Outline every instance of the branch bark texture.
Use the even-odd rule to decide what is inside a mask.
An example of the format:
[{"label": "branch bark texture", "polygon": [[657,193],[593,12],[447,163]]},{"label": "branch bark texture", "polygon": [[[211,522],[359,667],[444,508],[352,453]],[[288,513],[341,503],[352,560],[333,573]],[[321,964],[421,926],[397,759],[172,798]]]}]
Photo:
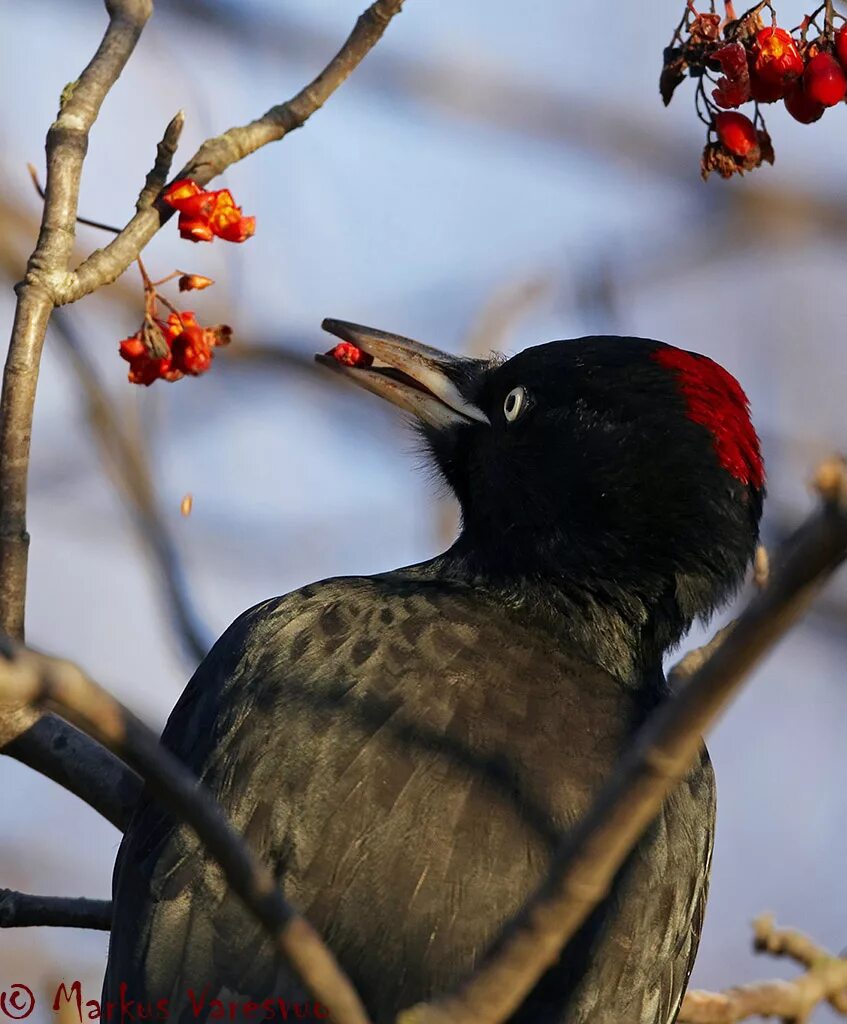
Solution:
[{"label": "branch bark texture", "polygon": [[83,898],[53,897],[33,895],[6,889],[0,889],[0,928],[37,927],[67,927],[109,931],[111,927],[112,909],[111,901]]}]

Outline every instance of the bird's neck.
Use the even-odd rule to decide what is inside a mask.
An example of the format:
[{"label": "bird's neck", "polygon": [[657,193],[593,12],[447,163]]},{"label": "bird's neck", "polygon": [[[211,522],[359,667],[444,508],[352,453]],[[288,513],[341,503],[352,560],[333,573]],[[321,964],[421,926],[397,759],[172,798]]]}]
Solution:
[{"label": "bird's neck", "polygon": [[446,579],[485,593],[510,613],[524,620],[528,619],[552,633],[561,643],[574,649],[583,657],[628,684],[639,686],[647,681],[651,686],[663,679],[661,666],[663,652],[676,642],[688,624],[681,624],[674,601],[648,602],[643,595],[626,589],[614,580],[603,581],[596,567],[588,579],[563,566],[554,571],[517,572],[504,569],[500,564],[486,565],[475,545],[468,544],[461,536],[449,550],[414,569],[430,578]]}]

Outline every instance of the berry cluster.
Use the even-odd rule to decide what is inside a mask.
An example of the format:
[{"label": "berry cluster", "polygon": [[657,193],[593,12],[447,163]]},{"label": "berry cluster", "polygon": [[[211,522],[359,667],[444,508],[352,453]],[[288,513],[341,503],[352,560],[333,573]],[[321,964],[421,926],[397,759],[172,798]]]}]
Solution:
[{"label": "berry cluster", "polygon": [[197,323],[194,313],[189,311],[171,312],[166,321],[157,320],[146,321],[136,334],[122,341],[119,347],[120,356],[130,364],[128,379],[132,383],[150,386],[157,379],[176,381],[187,375],[197,376],[209,369],[212,361],[214,348],[229,343],[232,331],[227,325],[203,327]]},{"label": "berry cluster", "polygon": [[[214,349],[229,343],[233,331],[228,325],[200,326],[193,312],[179,310],[157,290],[160,286],[178,277],[179,292],[202,290],[214,284],[211,278],[178,270],[159,281],[151,281],[140,258],[138,262],[144,288],[144,318],[138,330],[119,344],[119,355],[129,363],[128,379],[131,383],[148,386],[157,380],[176,381],[187,375],[197,376],[210,369]],[[194,241],[211,241],[216,236],[231,242],[243,242],[255,233],[255,217],[244,217],[228,189],[207,192],[191,179],[179,179],[162,192],[162,199],[179,211],[179,230],[182,237]],[[165,320],[159,313],[160,305],[170,311]]]},{"label": "berry cluster", "polygon": [[[778,26],[775,10],[769,0],[759,3],[739,18],[735,16],[732,0],[727,0],[723,19],[714,9],[698,14],[693,1],[688,0],[683,16],[665,53],[660,89],[665,106],[686,76],[697,80],[696,110],[709,131],[700,166],[705,179],[714,170],[725,179],[774,161],[773,149],[760,106],[781,101],[793,118],[806,124],[819,120],[827,108],[844,101],[847,94],[847,24],[835,29],[832,0],[828,0],[791,31]],[[735,109],[749,102],[754,104],[751,118]],[[766,26],[762,14],[769,11],[771,24]]]},{"label": "berry cluster", "polygon": [[207,192],[191,179],[179,179],[171,184],[162,194],[162,199],[179,212],[178,226],[181,237],[195,242],[212,241],[214,236],[240,244],[255,233],[255,217],[244,217],[228,189]]}]

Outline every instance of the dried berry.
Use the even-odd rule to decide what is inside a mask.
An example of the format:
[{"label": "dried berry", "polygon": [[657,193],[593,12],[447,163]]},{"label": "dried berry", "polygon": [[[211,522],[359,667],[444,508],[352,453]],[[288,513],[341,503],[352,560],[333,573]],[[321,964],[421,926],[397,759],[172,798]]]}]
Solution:
[{"label": "dried berry", "polygon": [[771,138],[768,132],[764,129],[757,130],[757,137],[760,154],[759,164],[766,162],[773,166],[775,159],[774,151]]},{"label": "dried berry", "polygon": [[676,89],[684,80],[687,66],[687,61],[680,48],[667,47],[664,53],[664,61],[659,83],[660,94],[665,106],[669,104]]},{"label": "dried berry", "polygon": [[120,342],[119,349],[120,356],[130,364],[128,379],[131,383],[148,386],[156,380],[164,377],[171,372],[172,368],[170,355],[163,358],[157,358],[150,354],[139,333]]},{"label": "dried berry", "polygon": [[738,167],[735,159],[723,147],[719,142],[712,142],[705,146],[701,159],[701,176],[706,181],[712,172],[717,172],[721,177],[728,179],[738,172]]},{"label": "dried berry", "polygon": [[697,15],[692,21],[688,28],[690,40],[696,44],[703,44],[717,41],[720,36],[720,28],[721,16],[715,13],[703,13]]},{"label": "dried berry", "polygon": [[[718,17],[715,0],[710,3],[711,13],[699,14],[696,0],[683,0],[684,10],[666,48],[660,90],[666,106],[679,83],[690,77],[695,85],[695,107],[697,115],[708,127],[707,142],[700,162],[704,179],[716,172],[726,179],[774,161],[774,148],[764,122],[764,105],[782,101],[794,120],[807,124],[817,121],[828,107],[847,100],[847,24],[831,3],[820,4],[803,18],[793,33],[776,24],[777,16],[774,0],[755,4],[739,17],[731,0],[723,0],[723,17]],[[756,107],[747,117],[736,109],[751,101]],[[772,23],[766,27],[765,15]]]},{"label": "dried berry", "polygon": [[143,330],[121,342],[119,349],[121,357],[130,363],[129,380],[134,383],[148,386],[158,379],[173,381],[181,379],[186,374],[196,376],[208,370],[212,362],[214,348],[229,343],[232,331],[227,325],[204,327],[198,324],[193,312],[185,311],[178,313],[171,313],[166,322],[156,321],[167,348],[167,356],[160,358],[156,357],[145,344]]},{"label": "dried berry", "polygon": [[739,106],[751,98],[751,91],[747,52],[741,43],[733,42],[712,53],[710,59],[719,65],[723,75],[717,82],[717,87],[712,94],[715,101],[720,107],[731,108]]},{"label": "dried berry", "polygon": [[214,284],[214,280],[203,275],[191,274],[183,274],[179,277],[178,284],[179,291],[182,292],[193,290],[202,290]]}]

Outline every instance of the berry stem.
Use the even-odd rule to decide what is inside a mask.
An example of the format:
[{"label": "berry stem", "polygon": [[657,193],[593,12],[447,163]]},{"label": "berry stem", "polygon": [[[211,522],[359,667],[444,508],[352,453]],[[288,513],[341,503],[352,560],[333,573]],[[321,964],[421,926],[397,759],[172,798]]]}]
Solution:
[{"label": "berry stem", "polygon": [[157,301],[161,302],[166,308],[176,316],[183,330],[185,327],[180,311],[167,299],[163,296],[155,292]]},{"label": "berry stem", "polygon": [[147,272],[140,255],[136,260],[142,279],[145,291],[155,291],[154,285]]},{"label": "berry stem", "polygon": [[816,19],[823,12],[825,12],[824,27],[824,32],[821,34],[827,34],[832,18],[832,5],[831,0],[820,5],[809,14],[804,17],[799,27],[800,35],[805,44],[808,31],[810,26],[814,26],[820,33],[821,31]]},{"label": "berry stem", "polygon": [[165,277],[152,282],[151,283],[155,288],[165,284],[178,277],[186,274],[187,272],[177,269]]},{"label": "berry stem", "polygon": [[825,0],[824,9],[824,34],[828,40],[832,40],[833,30],[833,25],[834,13],[833,0]]},{"label": "berry stem", "polygon": [[[705,74],[699,78],[695,94],[695,110],[700,121],[711,129],[714,120],[715,108],[708,98],[705,92],[704,83]],[[702,106],[705,105],[705,113]]]}]

